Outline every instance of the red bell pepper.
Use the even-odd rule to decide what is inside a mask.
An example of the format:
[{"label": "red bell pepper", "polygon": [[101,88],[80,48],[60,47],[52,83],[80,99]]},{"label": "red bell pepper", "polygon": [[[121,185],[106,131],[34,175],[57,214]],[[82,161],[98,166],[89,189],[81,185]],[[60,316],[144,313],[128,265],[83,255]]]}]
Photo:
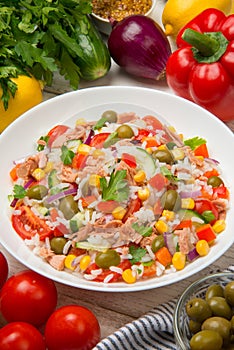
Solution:
[{"label": "red bell pepper", "polygon": [[206,240],[207,242],[211,242],[215,240],[216,239],[216,235],[210,224],[206,224],[197,229],[196,233],[199,240]]},{"label": "red bell pepper", "polygon": [[167,63],[166,70],[167,83],[172,90],[178,95],[194,102],[206,109],[224,121],[228,121],[234,119],[234,14],[227,16],[222,12],[216,9],[209,8],[198,15],[181,29],[177,37],[176,41],[178,48],[169,58]]}]

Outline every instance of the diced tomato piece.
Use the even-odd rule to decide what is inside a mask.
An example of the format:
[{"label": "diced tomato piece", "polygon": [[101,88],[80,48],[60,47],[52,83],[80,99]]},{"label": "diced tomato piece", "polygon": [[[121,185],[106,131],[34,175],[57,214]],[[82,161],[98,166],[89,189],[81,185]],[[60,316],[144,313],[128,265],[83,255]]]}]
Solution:
[{"label": "diced tomato piece", "polygon": [[85,167],[86,163],[87,155],[80,154],[76,154],[73,158],[72,161],[72,165],[71,163],[72,168],[79,170],[83,169]]},{"label": "diced tomato piece", "polygon": [[102,148],[104,143],[110,134],[111,133],[99,133],[101,134],[97,134],[93,136],[90,142],[90,146],[93,147],[98,148],[98,149]]},{"label": "diced tomato piece", "polygon": [[[102,273],[96,276],[96,277],[94,280],[94,281],[103,282],[105,278],[109,275],[113,275],[113,276],[109,282],[116,282],[120,280],[121,280],[121,274],[112,271],[108,269],[103,269]],[[131,263],[127,260],[122,261],[117,267],[121,268],[123,271],[131,267]],[[100,269],[96,263],[92,263],[85,271],[86,274],[91,274],[91,271]]]},{"label": "diced tomato piece", "polygon": [[168,180],[165,176],[160,173],[157,174],[153,176],[153,177],[149,179],[149,182],[150,186],[151,186],[159,191],[160,191],[169,184]]},{"label": "diced tomato piece", "polygon": [[20,214],[16,214],[16,213],[12,215],[12,225],[18,235],[24,239],[30,239],[37,233],[39,234],[40,238],[40,240],[44,240],[47,237],[49,237],[53,235],[53,230],[47,225],[45,221],[36,216],[28,206],[22,205],[17,208],[17,211],[20,211]]},{"label": "diced tomato piece", "polygon": [[162,124],[155,116],[147,115],[142,118],[146,123],[148,126],[152,126],[153,128],[153,130],[161,130],[163,129],[163,125]]},{"label": "diced tomato piece", "polygon": [[58,125],[54,127],[48,132],[47,136],[49,136],[48,143],[47,141],[48,147],[51,147],[56,138],[63,134],[64,133],[69,129],[69,127],[65,125]]},{"label": "diced tomato piece", "polygon": [[196,231],[197,237],[198,235],[199,240],[206,240],[207,242],[211,242],[216,239],[216,235],[210,224],[205,224],[197,229]]},{"label": "diced tomato piece", "polygon": [[204,158],[208,158],[209,156],[209,155],[206,143],[202,144],[195,149],[194,151],[194,155],[197,156],[203,156]]},{"label": "diced tomato piece", "polygon": [[160,199],[158,199],[155,203],[153,209],[154,214],[157,215],[161,215],[162,211],[163,211],[163,207],[162,207]]},{"label": "diced tomato piece", "polygon": [[184,220],[180,222],[175,228],[175,230],[179,230],[185,228],[191,228],[192,226],[192,221],[190,220]]},{"label": "diced tomato piece", "polygon": [[119,206],[119,202],[112,200],[106,200],[108,201],[103,201],[98,203],[97,206],[98,210],[105,213],[112,213],[113,210]]},{"label": "diced tomato piece", "polygon": [[217,170],[215,169],[211,169],[213,170],[207,171],[202,175],[208,178],[210,178],[212,176],[219,176],[219,174]]},{"label": "diced tomato piece", "polygon": [[84,208],[89,206],[89,205],[95,201],[96,201],[96,197],[93,195],[89,195],[91,196],[82,197],[82,199],[81,197],[82,205]]},{"label": "diced tomato piece", "polygon": [[144,277],[152,277],[156,275],[156,266],[154,262],[153,264],[152,264],[149,266],[144,266],[143,278]]},{"label": "diced tomato piece", "polygon": [[127,211],[124,216],[122,220],[125,223],[130,216],[135,212],[139,211],[142,205],[142,201],[137,197],[136,199],[132,199],[129,205],[128,206]]},{"label": "diced tomato piece", "polygon": [[218,186],[220,187],[213,188],[213,194],[215,199],[216,195],[218,198],[222,198],[229,199],[229,195],[230,196],[228,188],[225,186]]},{"label": "diced tomato piece", "polygon": [[205,211],[211,211],[213,214],[215,219],[210,222],[211,225],[217,220],[219,215],[218,213],[218,209],[216,207],[210,200],[206,199],[198,199],[196,200],[195,201],[195,205],[194,210],[200,214],[202,215]]},{"label": "diced tomato piece", "polygon": [[[68,228],[62,223],[61,222],[54,228],[53,233],[53,235],[57,237],[59,237],[63,236],[69,232]],[[52,222],[55,222],[59,216],[58,212],[56,208],[51,208],[50,211],[50,215]]]},{"label": "diced tomato piece", "polygon": [[140,129],[137,136],[135,136],[135,140],[142,141],[142,139],[150,134],[150,131],[146,129]]},{"label": "diced tomato piece", "polygon": [[127,153],[123,153],[122,155],[122,159],[121,157],[122,161],[123,161],[132,168],[136,168],[137,164],[136,162],[136,158],[132,155]]}]

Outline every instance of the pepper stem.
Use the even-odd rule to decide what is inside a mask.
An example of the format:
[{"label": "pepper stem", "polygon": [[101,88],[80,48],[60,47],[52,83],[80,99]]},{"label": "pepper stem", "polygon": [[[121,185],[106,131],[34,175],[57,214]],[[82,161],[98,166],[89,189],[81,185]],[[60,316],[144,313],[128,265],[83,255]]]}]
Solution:
[{"label": "pepper stem", "polygon": [[219,48],[219,43],[216,39],[212,38],[207,35],[188,28],[189,29],[186,29],[182,36],[182,39],[189,43],[199,51],[201,55],[208,57],[208,56],[212,56]]},{"label": "pepper stem", "polygon": [[182,35],[182,39],[191,45],[192,45],[192,49],[194,54],[194,58],[199,62],[205,62],[210,63],[218,61],[225,52],[229,42],[226,38],[221,32],[217,32],[201,33],[194,30],[190,28],[187,28]]}]

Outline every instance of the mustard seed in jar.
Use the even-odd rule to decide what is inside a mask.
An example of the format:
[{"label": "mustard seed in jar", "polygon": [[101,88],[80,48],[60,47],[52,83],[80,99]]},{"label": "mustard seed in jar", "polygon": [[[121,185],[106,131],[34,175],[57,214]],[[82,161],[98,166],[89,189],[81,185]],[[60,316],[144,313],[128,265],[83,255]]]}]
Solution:
[{"label": "mustard seed in jar", "polygon": [[92,8],[93,13],[105,19],[111,18],[117,21],[119,21],[128,16],[133,15],[139,14],[143,15],[149,11],[152,5],[152,0],[93,0],[92,2],[93,10]]}]

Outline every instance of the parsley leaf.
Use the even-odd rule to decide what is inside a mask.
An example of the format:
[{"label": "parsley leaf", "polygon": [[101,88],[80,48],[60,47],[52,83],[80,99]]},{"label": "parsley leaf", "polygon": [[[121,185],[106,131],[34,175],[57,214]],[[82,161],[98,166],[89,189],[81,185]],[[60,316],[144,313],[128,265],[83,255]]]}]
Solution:
[{"label": "parsley leaf", "polygon": [[64,165],[69,165],[71,164],[73,159],[75,155],[75,153],[66,146],[64,144],[61,149],[62,153],[60,157]]},{"label": "parsley leaf", "polygon": [[153,231],[152,227],[146,227],[142,225],[140,225],[137,223],[133,223],[132,226],[133,229],[144,237],[147,237],[151,235]]},{"label": "parsley leaf", "polygon": [[199,146],[206,143],[206,140],[197,136],[196,137],[189,139],[185,140],[184,143],[184,144],[188,146],[193,150]]},{"label": "parsley leaf", "polygon": [[162,175],[163,175],[169,180],[173,182],[176,181],[174,182],[178,181],[178,178],[172,174],[172,173],[166,166],[162,166],[161,168],[160,166],[160,171]]},{"label": "parsley leaf", "polygon": [[130,259],[131,264],[134,264],[141,261],[142,258],[146,253],[147,252],[145,248],[140,247],[130,246],[129,248],[129,252],[132,256],[132,259]]},{"label": "parsley leaf", "polygon": [[25,197],[26,196],[26,192],[27,192],[24,188],[23,186],[16,184],[15,183],[13,190],[14,198],[21,199]]},{"label": "parsley leaf", "polygon": [[119,202],[121,202],[127,199],[129,194],[128,181],[127,183],[126,176],[126,170],[117,170],[115,173],[114,170],[111,174],[109,182],[108,183],[106,177],[101,177],[100,180],[100,185],[102,192],[102,198],[107,201],[108,200],[115,200]]}]

